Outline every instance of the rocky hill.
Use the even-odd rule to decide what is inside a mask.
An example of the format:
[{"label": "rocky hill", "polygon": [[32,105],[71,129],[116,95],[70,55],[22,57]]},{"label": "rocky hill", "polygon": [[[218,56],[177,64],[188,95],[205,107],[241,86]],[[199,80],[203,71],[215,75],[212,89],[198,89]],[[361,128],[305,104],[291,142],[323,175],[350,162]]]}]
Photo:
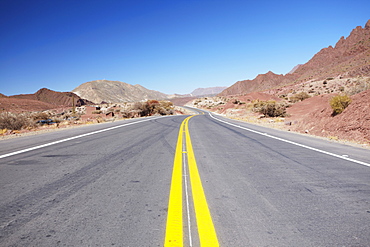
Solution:
[{"label": "rocky hill", "polygon": [[238,81],[234,84],[220,93],[219,96],[236,95],[240,95],[253,92],[263,91],[268,89],[290,84],[295,80],[296,76],[292,74],[282,75],[278,75],[270,71],[267,73],[258,75],[255,79],[251,80]]},{"label": "rocky hill", "polygon": [[305,64],[301,66],[293,73],[297,75],[299,81],[304,81],[314,79],[318,80],[330,77],[350,77],[361,76],[370,74],[370,19],[363,29],[360,25],[354,29],[347,38],[341,37],[334,47],[330,46],[321,50],[310,60]]},{"label": "rocky hill", "polygon": [[140,85],[133,85],[118,81],[101,80],[97,80],[84,83],[77,87],[72,91],[81,97],[97,103],[105,102],[110,103],[128,102],[132,102],[153,99],[161,100],[162,99],[166,99],[169,97],[167,95],[157,91],[147,89]]},{"label": "rocky hill", "polygon": [[16,113],[29,112],[43,111],[52,109],[59,108],[58,106],[37,100],[27,99],[23,99],[11,97],[0,97],[0,111]]},{"label": "rocky hill", "polygon": [[11,96],[8,97],[11,98],[22,99],[40,101],[46,103],[57,106],[79,106],[89,104],[94,104],[94,103],[87,100],[83,99],[77,95],[71,92],[57,92],[46,88],[42,88],[35,93],[33,94],[23,94]]},{"label": "rocky hill", "polygon": [[0,94],[0,110],[3,111],[17,113],[25,112],[42,111],[54,109],[60,109],[73,106],[73,100],[76,107],[89,104],[95,104],[87,100],[81,98],[75,94],[70,92],[57,92],[46,88],[42,88],[33,94],[24,94],[9,96],[3,95],[5,94]]},{"label": "rocky hill", "polygon": [[219,96],[234,95],[240,95],[258,91],[262,91],[273,88],[282,87],[286,85],[308,81],[322,80],[326,78],[333,78],[337,77],[344,78],[349,78],[357,76],[370,76],[370,19],[363,29],[360,25],[354,29],[347,38],[341,37],[334,47],[330,46],[321,50],[316,54],[306,63],[295,67],[292,71],[285,75],[279,75],[269,72],[266,74],[258,75],[255,79],[242,81],[237,82],[219,94]]}]

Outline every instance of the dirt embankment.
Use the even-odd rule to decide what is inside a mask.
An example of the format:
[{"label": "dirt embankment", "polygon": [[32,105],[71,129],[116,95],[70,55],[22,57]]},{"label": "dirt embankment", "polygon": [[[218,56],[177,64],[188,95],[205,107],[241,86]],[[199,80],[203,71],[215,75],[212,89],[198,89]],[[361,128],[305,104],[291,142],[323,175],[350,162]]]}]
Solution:
[{"label": "dirt embankment", "polygon": [[303,133],[309,133],[313,135],[332,138],[333,139],[342,139],[362,143],[366,143],[370,144],[370,90],[351,96],[352,102],[340,115],[332,116],[333,111],[332,110],[329,103],[330,99],[334,96],[333,94],[316,96],[295,104],[286,110],[290,116],[284,120],[293,124],[288,127],[291,130]]}]

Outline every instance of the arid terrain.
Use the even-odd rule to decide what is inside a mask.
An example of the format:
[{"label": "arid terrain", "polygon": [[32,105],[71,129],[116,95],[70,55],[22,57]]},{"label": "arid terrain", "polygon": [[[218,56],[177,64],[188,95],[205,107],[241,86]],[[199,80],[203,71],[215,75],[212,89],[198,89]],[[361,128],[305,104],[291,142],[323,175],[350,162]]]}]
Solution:
[{"label": "arid terrain", "polygon": [[[344,140],[369,145],[370,141],[370,19],[364,27],[356,27],[347,38],[341,37],[334,47],[330,46],[321,50],[306,63],[295,66],[287,75],[278,75],[270,71],[265,74],[261,74],[252,80],[239,81],[225,89],[221,87],[205,88],[200,88],[187,95],[176,95],[170,96],[153,90],[149,90],[139,85],[132,85],[121,82],[101,80],[83,83],[71,92],[57,92],[44,88],[33,94],[25,94],[10,96],[0,94],[0,108],[1,112],[0,127],[2,135],[26,132],[41,128],[50,129],[50,124],[35,124],[41,120],[48,120],[55,124],[56,128],[84,123],[95,123],[117,119],[155,115],[178,114],[187,113],[182,109],[173,107],[172,104],[180,106],[186,104],[190,106],[212,111],[225,116],[271,127],[329,138],[333,140]],[[348,102],[339,113],[334,113],[333,98],[339,96],[348,98]],[[29,121],[21,127],[13,123],[21,119]],[[198,98],[204,95],[213,95],[218,92],[218,96]],[[172,103],[165,101],[157,101],[161,99],[169,99]],[[4,127],[7,121],[11,128]]]},{"label": "arid terrain", "polygon": [[159,115],[163,115],[184,114],[183,110],[174,106],[172,102],[166,101],[151,100],[136,102],[112,103],[95,104],[92,102],[81,98],[73,93],[63,93],[57,92],[47,89],[40,89],[36,94],[21,95],[17,95],[9,97],[1,94],[0,103],[0,135],[5,138],[39,132],[49,131],[88,124],[100,123],[122,119]]}]

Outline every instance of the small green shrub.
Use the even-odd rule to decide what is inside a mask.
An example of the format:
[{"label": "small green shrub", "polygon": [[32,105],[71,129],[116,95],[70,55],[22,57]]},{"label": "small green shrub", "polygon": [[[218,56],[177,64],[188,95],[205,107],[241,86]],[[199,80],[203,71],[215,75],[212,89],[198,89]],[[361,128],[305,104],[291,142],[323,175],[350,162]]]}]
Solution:
[{"label": "small green shrub", "polygon": [[339,95],[332,97],[330,101],[330,105],[333,110],[333,111],[332,115],[334,116],[339,114],[343,112],[345,108],[347,108],[351,102],[352,101],[350,97],[347,95]]},{"label": "small green shrub", "polygon": [[275,101],[255,101],[253,105],[253,110],[254,112],[258,112],[266,116],[271,117],[284,117],[286,114],[286,105],[284,104],[278,103]]}]

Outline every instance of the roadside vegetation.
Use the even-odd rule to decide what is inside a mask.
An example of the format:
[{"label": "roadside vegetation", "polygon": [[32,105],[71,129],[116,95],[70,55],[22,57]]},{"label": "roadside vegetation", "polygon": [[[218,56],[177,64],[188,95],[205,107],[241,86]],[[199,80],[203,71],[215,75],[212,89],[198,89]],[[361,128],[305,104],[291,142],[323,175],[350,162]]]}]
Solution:
[{"label": "roadside vegetation", "polygon": [[121,110],[117,109],[116,112],[121,113],[123,118],[127,118],[142,117],[160,115],[173,115],[174,113],[174,107],[172,102],[166,101],[149,100],[145,102],[137,102],[133,104],[129,105],[124,108],[120,109]]},{"label": "roadside vegetation", "polygon": [[339,114],[341,113],[348,107],[352,100],[351,99],[348,95],[339,95],[332,97],[330,101],[330,105],[333,110],[333,111],[332,115],[334,116]]},{"label": "roadside vegetation", "polygon": [[300,93],[295,94],[290,97],[289,99],[291,103],[296,103],[304,100],[311,97],[308,93],[304,92],[300,92]]},{"label": "roadside vegetation", "polygon": [[25,113],[19,114],[7,112],[3,112],[1,113],[0,114],[0,128],[4,133],[6,129],[7,130],[20,130],[26,128],[31,128],[35,126],[35,124],[33,120],[30,115],[31,114],[23,114]]},{"label": "roadside vegetation", "polygon": [[173,103],[168,101],[150,100],[143,102],[116,104],[106,104],[94,107],[98,110],[92,111],[93,117],[86,120],[82,120],[82,116],[86,114],[86,107],[79,107],[59,112],[51,110],[40,112],[33,112],[15,113],[4,111],[0,113],[0,134],[13,133],[17,133],[22,130],[29,130],[36,129],[42,126],[50,126],[59,127],[59,126],[89,123],[95,122],[100,123],[107,121],[113,121],[116,119],[141,117],[159,115],[172,115],[175,113]]},{"label": "roadside vegetation", "polygon": [[282,103],[279,103],[275,101],[271,100],[272,101],[255,101],[253,104],[253,111],[256,112],[260,113],[267,117],[284,117],[286,114],[286,104]]},{"label": "roadside vegetation", "polygon": [[18,131],[24,129],[28,129],[28,130],[36,128],[42,125],[48,124],[58,124],[62,121],[69,119],[71,116],[70,114],[63,112],[62,114],[58,114],[48,111],[42,112],[32,112],[20,113],[4,112],[0,113],[0,129],[2,133],[4,133],[9,130],[12,131]]}]

